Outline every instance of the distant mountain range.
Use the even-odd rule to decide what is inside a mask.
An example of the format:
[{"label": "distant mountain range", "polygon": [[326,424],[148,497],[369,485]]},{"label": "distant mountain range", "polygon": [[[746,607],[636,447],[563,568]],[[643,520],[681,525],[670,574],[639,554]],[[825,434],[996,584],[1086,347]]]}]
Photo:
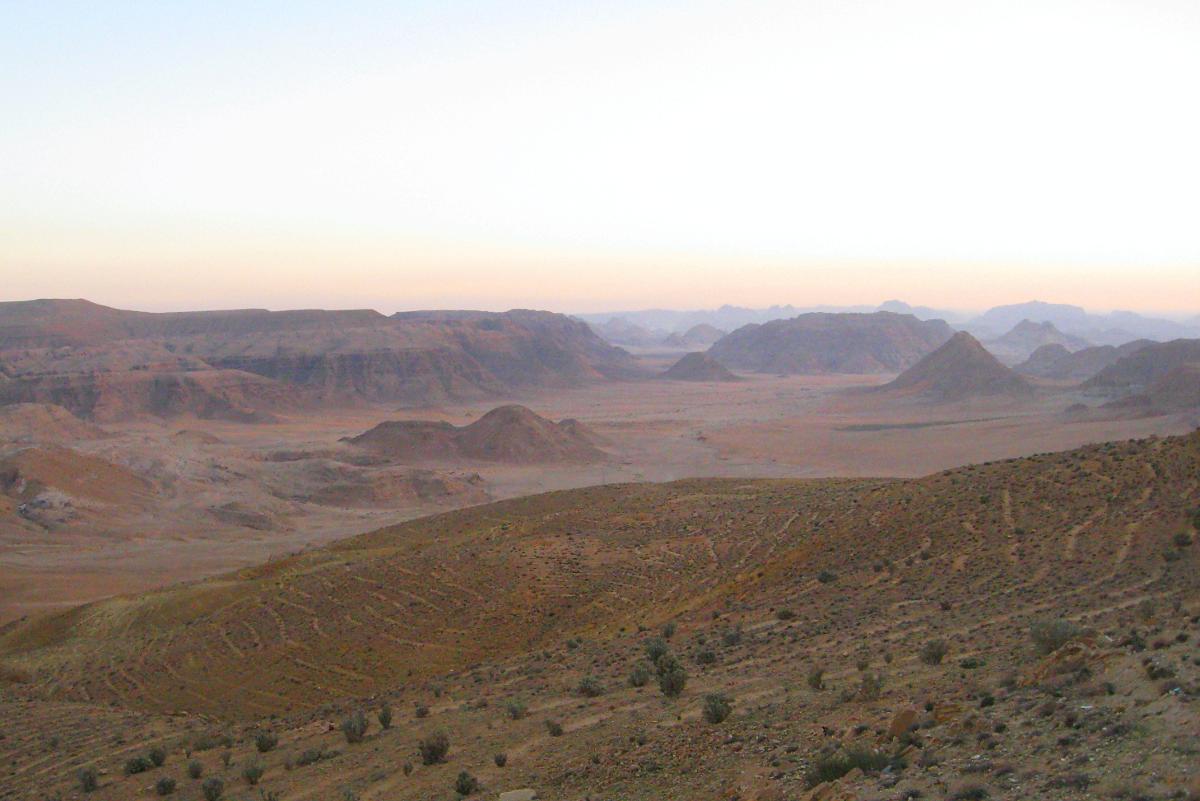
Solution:
[{"label": "distant mountain range", "polygon": [[[994,307],[978,316],[959,311],[912,305],[900,300],[889,300],[877,306],[808,306],[779,305],[758,309],[726,305],[710,310],[676,310],[656,309],[575,315],[612,344],[635,346],[658,345],[673,333],[680,333],[701,325],[729,332],[746,325],[761,324],[811,313],[870,313],[882,311],[911,315],[920,320],[944,320],[956,329],[968,331],[989,347],[1025,321],[1039,325],[1050,324],[1060,333],[1074,341],[1076,349],[1090,345],[1120,345],[1139,339],[1158,341],[1200,337],[1200,316],[1181,321],[1152,317],[1129,311],[1116,311],[1105,314],[1091,313],[1077,306],[1036,301]],[[1002,344],[995,352],[1004,360],[1015,363],[1027,358],[1037,346],[1013,349]],[[1037,344],[1048,344],[1053,338]],[[693,348],[701,342],[690,342]]]}]

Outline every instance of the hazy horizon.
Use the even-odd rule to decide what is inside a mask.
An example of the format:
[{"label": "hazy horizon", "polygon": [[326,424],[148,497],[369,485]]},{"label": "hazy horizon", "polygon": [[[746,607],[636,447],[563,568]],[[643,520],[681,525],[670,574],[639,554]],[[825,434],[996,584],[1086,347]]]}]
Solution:
[{"label": "hazy horizon", "polygon": [[11,4],[0,12],[0,100],[13,111],[0,133],[0,298],[81,297],[128,308],[539,308],[580,313],[658,307],[847,305],[896,296],[940,308],[979,309],[1038,297],[1099,310],[1116,308],[1175,315],[1200,311],[1200,239],[1195,235],[1200,177],[1200,107],[1187,101],[1200,68],[1200,5],[1179,0],[1133,3],[1056,0],[1025,6],[1001,2],[765,2],[751,3],[477,4],[464,8],[428,3],[343,6],[270,2],[253,7],[193,3],[108,7],[77,3]]}]

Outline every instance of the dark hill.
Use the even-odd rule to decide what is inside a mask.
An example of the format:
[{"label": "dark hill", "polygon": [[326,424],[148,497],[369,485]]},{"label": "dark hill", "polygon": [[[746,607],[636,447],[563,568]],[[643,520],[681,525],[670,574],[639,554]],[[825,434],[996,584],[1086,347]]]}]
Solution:
[{"label": "dark hill", "polygon": [[709,354],[701,352],[694,352],[686,355],[661,374],[661,378],[672,380],[695,381],[702,382],[706,381],[731,382],[741,380]]}]

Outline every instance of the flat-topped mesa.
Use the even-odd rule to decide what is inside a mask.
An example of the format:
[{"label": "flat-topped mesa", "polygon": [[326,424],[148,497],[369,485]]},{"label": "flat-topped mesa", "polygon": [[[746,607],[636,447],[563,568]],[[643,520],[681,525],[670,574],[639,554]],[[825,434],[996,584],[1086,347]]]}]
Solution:
[{"label": "flat-topped mesa", "polygon": [[915,395],[936,401],[958,401],[981,397],[1027,397],[1033,394],[1032,387],[1013,371],[1002,364],[972,336],[965,332],[958,332],[948,342],[904,372],[891,382],[881,387],[880,391]]},{"label": "flat-topped mesa", "polygon": [[[123,416],[188,414],[258,420],[268,410],[282,411],[319,404],[347,404],[365,400],[417,405],[502,396],[516,389],[577,386],[587,382],[639,376],[639,369],[630,354],[601,340],[584,323],[560,314],[527,310],[498,313],[470,311],[425,311],[386,316],[371,310],[248,310],[154,313],[119,310],[80,300],[43,300],[0,304],[0,403],[45,402],[61,404],[81,417],[94,417],[97,407],[115,419]],[[228,389],[223,403],[202,399],[203,391],[215,382]],[[188,378],[206,372],[211,376],[198,383]],[[163,393],[180,398],[158,403]]]},{"label": "flat-topped mesa", "polygon": [[922,321],[913,316],[884,312],[869,313],[809,313],[788,319],[748,325],[734,331],[713,344],[708,353],[729,368],[743,371],[786,374],[871,374],[895,372],[906,369],[949,339],[954,331],[942,320]]},{"label": "flat-topped mesa", "polygon": [[595,462],[607,457],[595,446],[600,439],[580,422],[571,419],[555,423],[518,404],[497,407],[469,425],[458,427],[446,422],[412,420],[388,421],[346,441],[398,461],[439,461],[459,459],[520,464],[559,462]]}]

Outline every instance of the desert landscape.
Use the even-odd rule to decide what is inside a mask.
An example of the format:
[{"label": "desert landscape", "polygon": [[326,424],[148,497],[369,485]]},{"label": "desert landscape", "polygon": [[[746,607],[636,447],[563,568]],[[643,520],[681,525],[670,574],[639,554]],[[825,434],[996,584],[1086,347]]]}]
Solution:
[{"label": "desert landscape", "polygon": [[266,3],[0,3],[0,432],[0,801],[1200,801],[1200,272],[1196,212],[1200,3],[975,0],[484,3]]}]

